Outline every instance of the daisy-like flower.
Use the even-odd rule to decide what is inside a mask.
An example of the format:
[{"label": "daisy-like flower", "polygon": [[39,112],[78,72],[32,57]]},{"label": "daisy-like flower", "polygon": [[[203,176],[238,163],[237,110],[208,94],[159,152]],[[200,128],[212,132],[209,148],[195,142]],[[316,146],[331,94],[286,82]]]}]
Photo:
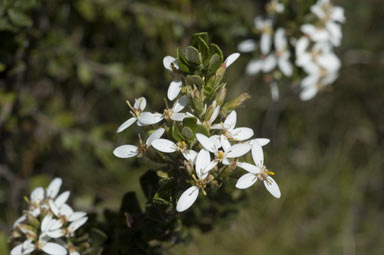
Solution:
[{"label": "daisy-like flower", "polygon": [[[182,82],[180,79],[176,78],[173,80],[172,80],[170,84],[168,89],[167,96],[170,101],[173,101],[179,94],[181,90],[182,86]],[[179,70],[179,65],[178,67],[177,61],[174,57],[170,56],[167,56],[163,58],[163,66],[167,69],[173,73],[174,73]]]},{"label": "daisy-like flower", "polygon": [[279,198],[281,197],[281,193],[279,187],[275,181],[270,175],[274,175],[274,172],[268,170],[264,164],[264,156],[262,148],[260,144],[255,140],[252,146],[252,157],[255,165],[247,163],[237,163],[237,165],[247,171],[248,173],[240,177],[236,183],[236,187],[240,189],[244,189],[248,188],[254,184],[258,180],[262,181],[267,189],[274,197]]},{"label": "daisy-like flower", "polygon": [[211,163],[210,155],[209,152],[203,149],[197,155],[195,168],[196,176],[192,175],[194,181],[194,185],[193,185],[183,192],[179,199],[177,203],[176,210],[180,212],[184,211],[191,207],[196,200],[201,189],[205,196],[206,193],[205,190],[208,183],[213,180],[211,175],[209,175],[209,171],[214,167]]},{"label": "daisy-like flower", "polygon": [[319,70],[315,72],[309,73],[309,75],[302,80],[300,84],[302,89],[300,93],[300,98],[304,101],[312,99],[317,93],[320,90],[333,83],[338,77],[338,72],[327,71],[326,69],[319,69]]},{"label": "daisy-like flower", "polygon": [[172,120],[177,121],[182,121],[184,118],[188,116],[186,113],[179,113],[188,105],[189,101],[188,97],[184,95],[176,100],[176,101],[171,109],[168,109],[168,108],[164,110],[163,114],[159,113],[152,113],[148,112],[142,113],[140,117],[139,118],[140,123],[144,125],[152,125],[158,123],[164,119]]},{"label": "daisy-like flower", "polygon": [[215,165],[212,168],[219,163],[221,163],[225,165],[229,165],[231,160],[235,160],[235,159],[244,155],[249,152],[251,148],[251,144],[244,143],[236,144],[232,146],[231,145],[228,140],[224,135],[221,135],[218,142],[217,135],[210,138],[202,134],[197,133],[196,137],[199,142],[203,147],[205,149],[215,155],[214,161],[211,161],[211,165]]},{"label": "daisy-like flower", "polygon": [[84,212],[74,212],[72,208],[67,204],[62,204],[64,205],[58,206],[55,202],[49,201],[50,207],[55,216],[58,217],[63,224],[68,222],[72,222],[77,220],[86,216],[86,213]]},{"label": "daisy-like flower", "polygon": [[113,153],[116,157],[123,158],[128,158],[136,156],[140,157],[145,153],[155,140],[159,139],[164,133],[165,129],[164,128],[160,128],[156,130],[149,136],[144,144],[140,138],[139,141],[140,142],[139,146],[133,145],[122,145],[114,149]]},{"label": "daisy-like flower", "polygon": [[231,140],[238,141],[243,141],[248,139],[252,137],[254,133],[252,129],[245,127],[243,127],[235,128],[237,120],[237,115],[236,111],[232,111],[227,117],[223,123],[215,124],[211,126],[211,129],[217,129],[222,130],[222,134],[226,137]]},{"label": "daisy-like flower", "polygon": [[274,13],[281,13],[283,12],[285,8],[283,4],[278,1],[280,0],[271,0],[267,5],[266,9],[271,13],[273,14]]},{"label": "daisy-like flower", "polygon": [[131,126],[131,125],[137,121],[137,125],[140,126],[141,126],[140,120],[139,122],[138,120],[139,118],[143,112],[145,108],[147,103],[145,98],[144,97],[140,97],[140,98],[135,99],[135,102],[133,106],[132,106],[128,100],[126,101],[131,110],[130,112],[133,117],[132,117],[119,126],[117,130],[117,133],[119,133]]}]

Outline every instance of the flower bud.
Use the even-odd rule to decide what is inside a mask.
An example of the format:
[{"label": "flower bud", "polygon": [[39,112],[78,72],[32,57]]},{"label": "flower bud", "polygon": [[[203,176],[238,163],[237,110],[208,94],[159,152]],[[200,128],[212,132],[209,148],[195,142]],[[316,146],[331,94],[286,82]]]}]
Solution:
[{"label": "flower bud", "polygon": [[216,95],[216,99],[215,97],[216,103],[218,105],[222,105],[224,102],[226,95],[227,91],[226,88],[226,84],[224,84],[219,90]]},{"label": "flower bud", "polygon": [[228,113],[237,108],[246,100],[250,98],[249,94],[247,93],[243,93],[238,97],[226,103],[223,107],[223,111],[224,113]]}]

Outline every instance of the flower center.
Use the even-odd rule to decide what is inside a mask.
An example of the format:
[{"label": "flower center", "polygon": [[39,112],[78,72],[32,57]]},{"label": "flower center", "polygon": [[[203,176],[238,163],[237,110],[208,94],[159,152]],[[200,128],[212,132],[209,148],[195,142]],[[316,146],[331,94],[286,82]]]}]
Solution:
[{"label": "flower center", "polygon": [[163,113],[164,118],[166,119],[170,119],[173,113],[173,110],[171,109],[165,109]]},{"label": "flower center", "polygon": [[256,174],[256,176],[259,180],[268,182],[270,185],[270,182],[267,177],[270,176],[275,175],[276,174],[272,171],[270,171],[265,167],[267,166],[263,166],[260,173]]},{"label": "flower center", "polygon": [[220,150],[219,150],[217,154],[217,158],[220,160],[222,160],[224,157],[224,152]]},{"label": "flower center", "polygon": [[180,151],[184,151],[187,147],[187,143],[186,145],[185,141],[181,141],[183,142],[178,142],[177,144],[178,148]]}]

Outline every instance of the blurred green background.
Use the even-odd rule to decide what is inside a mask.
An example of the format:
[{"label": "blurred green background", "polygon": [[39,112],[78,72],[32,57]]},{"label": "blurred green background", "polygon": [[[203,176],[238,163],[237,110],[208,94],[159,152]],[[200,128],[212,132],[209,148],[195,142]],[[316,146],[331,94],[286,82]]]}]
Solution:
[{"label": "blurred green background", "polygon": [[[129,190],[137,190],[141,198],[138,179],[146,168],[146,162],[135,159],[124,160],[113,157],[112,150],[117,144],[137,142],[137,128],[133,127],[119,135],[115,133],[116,128],[130,116],[125,100],[141,96],[147,97],[151,110],[161,110],[171,76],[162,66],[162,58],[166,55],[175,55],[176,48],[188,45],[192,34],[201,31],[208,31],[212,41],[218,44],[226,55],[236,51],[237,44],[249,36],[254,16],[262,13],[265,1],[195,0],[140,1],[114,0],[78,0],[74,1],[0,0],[0,248],[4,249],[12,224],[25,206],[23,199],[36,185],[47,185],[52,177],[59,176],[64,179],[64,189],[72,190],[72,203],[78,209],[100,214],[104,208],[118,209],[123,194]],[[384,172],[382,168],[384,159],[384,86],[384,24],[382,20],[384,4],[382,0],[350,0],[335,2],[345,8],[347,21],[343,28],[344,35],[343,44],[337,51],[343,63],[339,78],[332,87],[308,102],[301,102],[295,94],[287,93],[277,103],[271,100],[269,89],[259,78],[245,76],[244,69],[251,56],[243,55],[228,71],[226,77],[231,98],[248,91],[252,97],[239,112],[239,123],[253,128],[257,137],[268,137],[273,141],[264,149],[268,166],[276,172],[276,179],[282,191],[282,197],[279,201],[269,195],[261,184],[245,191],[248,199],[239,206],[239,213],[221,222],[208,234],[193,230],[194,239],[170,248],[171,254],[384,254],[384,233],[382,226],[384,219]]]}]

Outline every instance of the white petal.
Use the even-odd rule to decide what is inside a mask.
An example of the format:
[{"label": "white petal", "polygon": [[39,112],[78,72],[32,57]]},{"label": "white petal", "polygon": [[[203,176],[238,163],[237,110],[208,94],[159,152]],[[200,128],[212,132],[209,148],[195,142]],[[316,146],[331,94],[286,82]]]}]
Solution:
[{"label": "white petal", "polygon": [[226,152],[230,150],[231,149],[231,145],[227,138],[228,137],[226,137],[223,135],[220,136],[220,141],[221,145]]},{"label": "white petal", "polygon": [[41,223],[41,231],[44,232],[48,231],[52,220],[52,216],[50,215],[46,215],[43,219]]},{"label": "white petal", "polygon": [[15,228],[22,222],[26,220],[26,216],[24,215],[20,217],[14,222],[13,227],[14,228]]},{"label": "white petal", "polygon": [[117,130],[117,133],[119,133],[131,126],[135,121],[136,123],[137,118],[135,117],[133,117],[129,119],[119,126]]},{"label": "white petal", "polygon": [[260,44],[261,52],[265,55],[266,55],[270,52],[271,44],[271,35],[268,33],[263,33],[261,37],[261,46]]},{"label": "white petal", "polygon": [[253,59],[247,64],[246,69],[246,73],[249,75],[253,75],[259,73],[261,71],[263,62],[261,60],[257,59]]},{"label": "white petal", "polygon": [[240,189],[244,189],[248,188],[254,184],[257,180],[257,177],[254,175],[250,173],[247,173],[239,178],[236,184],[236,188]]},{"label": "white petal", "polygon": [[203,176],[205,167],[210,163],[210,156],[209,152],[204,149],[201,149],[196,158],[196,167],[195,165],[196,175],[197,175],[199,179],[204,179]]},{"label": "white petal", "polygon": [[208,163],[203,170],[203,176],[202,174],[201,179],[205,179],[208,175],[208,174],[218,163],[218,161],[212,161]]},{"label": "white petal", "polygon": [[194,163],[196,158],[198,154],[196,151],[192,150],[185,150],[183,153],[183,155],[185,158],[186,159],[189,161],[193,162]]},{"label": "white petal", "polygon": [[284,75],[290,77],[292,75],[293,69],[291,63],[288,58],[279,58],[278,64],[279,68]]},{"label": "white petal", "polygon": [[47,232],[46,234],[50,237],[53,238],[58,238],[63,236],[64,234],[64,232],[60,229],[55,229],[57,230]]},{"label": "white petal", "polygon": [[297,42],[295,48],[297,58],[298,57],[299,57],[306,52],[307,49],[309,44],[309,41],[307,37],[304,36],[300,38]]},{"label": "white petal", "polygon": [[252,129],[244,127],[239,127],[241,128],[236,128],[230,131],[231,134],[233,138],[239,141],[243,141],[248,139],[252,137],[254,135],[254,131]]},{"label": "white petal", "polygon": [[75,221],[74,221],[68,226],[68,230],[73,233],[74,232],[83,225],[85,224],[88,218],[86,217],[84,217],[79,219]]},{"label": "white petal", "polygon": [[211,124],[215,121],[219,114],[220,110],[220,106],[217,106],[214,110],[210,118],[209,123]]},{"label": "white petal", "polygon": [[250,151],[252,146],[250,144],[244,143],[240,143],[242,144],[237,144],[231,147],[230,150],[227,155],[228,158],[236,158],[244,155]]},{"label": "white petal", "polygon": [[333,7],[332,10],[331,15],[331,19],[338,22],[342,23],[345,22],[344,9],[340,7]]},{"label": "white petal", "polygon": [[160,128],[156,130],[147,138],[146,143],[147,146],[151,146],[151,145],[153,141],[158,139],[164,134],[165,130],[164,128]]},{"label": "white petal", "polygon": [[136,156],[138,153],[138,147],[133,145],[123,145],[114,149],[113,153],[116,157],[123,158],[128,158]]},{"label": "white petal", "polygon": [[317,94],[318,90],[316,86],[311,86],[309,87],[304,87],[302,91],[300,93],[300,99],[304,101],[310,100],[311,99]]},{"label": "white petal", "polygon": [[246,40],[242,42],[238,45],[238,49],[241,53],[242,52],[246,53],[251,52],[255,50],[257,45],[256,44],[255,40],[251,39],[247,39],[249,40]]},{"label": "white petal", "polygon": [[152,125],[157,123],[163,120],[163,115],[159,113],[156,113],[144,112],[139,116],[138,120],[142,126],[148,125]]},{"label": "white petal", "polygon": [[285,30],[282,28],[280,28],[276,30],[275,36],[274,38],[275,48],[280,51],[280,50],[284,50],[287,46],[287,41],[285,35]]},{"label": "white petal", "polygon": [[220,135],[214,135],[210,137],[209,136],[209,140],[215,145],[216,150],[220,148],[222,146],[221,144],[221,140]]},{"label": "white petal", "polygon": [[46,253],[52,255],[65,255],[67,254],[67,250],[62,246],[56,243],[50,242],[46,243],[45,244],[41,249]]},{"label": "white petal", "polygon": [[256,138],[258,139],[254,139],[262,146],[263,146],[267,145],[270,141],[270,139],[264,138]]},{"label": "white petal", "polygon": [[191,187],[184,191],[179,199],[177,203],[176,209],[178,212],[182,212],[186,210],[190,207],[192,206],[192,205],[196,200],[198,196],[199,192],[199,188],[195,186],[191,186]]},{"label": "white petal", "polygon": [[146,97],[140,97],[136,99],[135,98],[135,102],[133,107],[136,109],[143,111],[145,108],[147,104],[147,102],[145,98]]},{"label": "white petal", "polygon": [[312,87],[316,87],[316,85],[319,81],[320,78],[319,75],[315,74],[313,75],[309,75],[302,80],[301,83],[301,87],[304,88]]},{"label": "white petal", "polygon": [[198,133],[197,132],[196,137],[197,139],[202,146],[207,150],[213,153],[217,150],[215,144],[206,136],[202,134]]},{"label": "white petal", "polygon": [[241,168],[242,168],[250,173],[255,174],[260,173],[261,169],[256,166],[252,164],[245,162],[237,162],[237,166]]},{"label": "white petal", "polygon": [[47,197],[54,198],[56,197],[59,191],[62,184],[62,179],[60,178],[55,178],[49,185],[47,189]]},{"label": "white petal", "polygon": [[56,198],[55,203],[55,205],[59,208],[68,200],[70,193],[71,192],[67,191],[65,192],[64,192]]},{"label": "white petal", "polygon": [[237,60],[240,55],[239,53],[234,53],[232,54],[226,58],[226,60],[224,62],[226,66],[227,69],[230,65],[231,65]]},{"label": "white petal", "polygon": [[167,96],[170,101],[173,101],[179,94],[181,90],[182,86],[182,81],[179,80],[175,80],[170,83],[167,93]]},{"label": "white petal", "polygon": [[173,142],[169,140],[165,139],[157,139],[152,142],[152,147],[153,147],[157,150],[166,153],[172,153],[177,151],[177,145]]},{"label": "white petal", "polygon": [[326,70],[330,72],[334,72],[338,70],[340,68],[341,64],[339,59],[336,55],[332,54],[325,54],[327,55],[322,55],[318,57],[318,61],[319,65],[326,69]]},{"label": "white petal", "polygon": [[177,99],[173,107],[172,108],[175,113],[177,113],[184,109],[187,104],[188,106],[189,101],[188,97],[185,95]]},{"label": "white petal", "polygon": [[252,157],[256,166],[261,167],[263,166],[264,157],[262,148],[258,141],[254,141],[252,147]]},{"label": "white petal", "polygon": [[270,85],[271,96],[274,101],[277,101],[279,98],[279,90],[278,86],[276,82],[271,82]]},{"label": "white petal", "polygon": [[30,199],[32,203],[36,202],[38,203],[44,199],[44,189],[42,187],[38,187],[34,189],[31,194]]},{"label": "white petal", "polygon": [[314,13],[319,19],[323,19],[325,16],[326,15],[323,10],[321,6],[317,5],[312,5],[310,9],[312,13]]},{"label": "white petal", "polygon": [[281,193],[279,187],[272,177],[268,176],[267,179],[267,181],[264,181],[264,184],[266,188],[274,197],[279,198],[281,197]]},{"label": "white petal", "polygon": [[265,58],[263,62],[262,71],[265,72],[269,72],[273,70],[276,66],[277,61],[275,55],[271,54]]},{"label": "white petal", "polygon": [[172,120],[177,121],[183,121],[184,118],[188,117],[188,114],[184,113],[173,113],[171,117]]},{"label": "white petal", "polygon": [[10,254],[13,255],[21,255],[25,254],[23,251],[23,244],[20,244],[16,246],[11,250]]},{"label": "white petal", "polygon": [[170,56],[167,56],[163,58],[163,66],[167,69],[171,71],[173,71],[171,65],[172,62],[175,66],[177,70],[178,68],[177,61],[174,57]]},{"label": "white petal", "polygon": [[237,119],[237,115],[236,111],[233,110],[227,117],[225,121],[224,122],[224,128],[229,130],[233,129],[236,125]]},{"label": "white petal", "polygon": [[54,214],[54,215],[59,216],[60,212],[59,208],[57,207],[53,201],[54,200],[49,200],[49,207]]},{"label": "white petal", "polygon": [[63,204],[60,209],[60,214],[63,215],[68,218],[73,214],[73,210],[72,209],[69,205],[65,204]]},{"label": "white petal", "polygon": [[86,213],[84,212],[74,212],[68,219],[68,221],[72,222],[73,221],[80,220],[78,219],[82,218],[86,216]]}]

